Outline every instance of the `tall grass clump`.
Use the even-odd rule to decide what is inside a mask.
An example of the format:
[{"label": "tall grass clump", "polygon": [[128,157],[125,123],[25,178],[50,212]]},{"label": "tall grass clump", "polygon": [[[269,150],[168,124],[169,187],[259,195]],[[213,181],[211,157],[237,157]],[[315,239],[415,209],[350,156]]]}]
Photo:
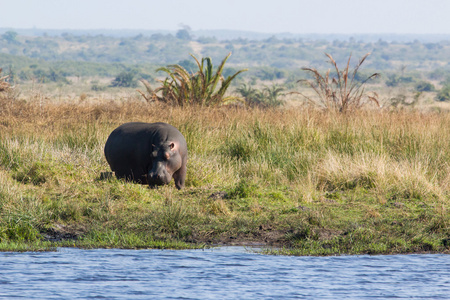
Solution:
[{"label": "tall grass clump", "polygon": [[334,111],[342,113],[360,108],[369,101],[374,103],[379,107],[378,94],[372,91],[371,95],[365,93],[365,84],[371,79],[378,77],[380,73],[374,73],[362,81],[356,80],[356,76],[359,69],[370,53],[368,53],[362,57],[352,71],[350,69],[351,54],[349,57],[346,67],[342,70],[339,69],[336,62],[330,54],[325,53],[330,60],[329,62],[334,68],[335,72],[335,76],[330,76],[330,68],[323,76],[316,68],[304,67],[301,69],[308,72],[313,76],[314,80],[301,80],[298,82],[304,82],[312,88],[318,97],[318,99],[312,98],[301,93],[297,93],[306,98],[309,102],[326,110]]},{"label": "tall grass clump", "polygon": [[1,76],[2,70],[2,68],[0,68],[0,93],[2,93],[8,91],[11,87],[7,80],[9,78],[8,74],[7,76]]},{"label": "tall grass clump", "polygon": [[42,223],[47,213],[41,205],[41,201],[36,197],[27,195],[17,182],[15,182],[8,176],[6,172],[0,171],[0,242],[10,241],[27,242],[32,242],[38,240],[40,236],[39,229],[43,224]]},{"label": "tall grass clump", "polygon": [[222,75],[225,64],[231,53],[229,53],[222,61],[215,71],[210,57],[202,58],[200,62],[194,55],[191,55],[194,59],[198,67],[198,71],[194,73],[190,73],[184,68],[177,64],[160,68],[156,71],[163,71],[169,76],[159,82],[163,85],[153,90],[147,81],[142,80],[147,92],[138,91],[148,102],[153,101],[157,101],[174,106],[200,105],[201,106],[216,106],[242,100],[238,97],[225,95],[231,83],[238,75],[247,69],[241,70],[226,78]]},{"label": "tall grass clump", "polygon": [[411,161],[397,161],[385,154],[380,154],[368,152],[361,152],[354,155],[339,154],[329,151],[317,170],[317,181],[318,187],[327,191],[334,191],[351,190],[359,188],[367,190],[371,190],[382,199],[401,199],[408,200],[417,199],[422,200],[437,199],[441,201],[445,201],[445,195],[436,179],[438,176],[435,169],[434,171],[418,157]]},{"label": "tall grass clump", "polygon": [[[11,87],[10,79],[10,75],[2,76],[2,68],[0,68],[0,101],[2,101],[0,104],[0,110],[4,110],[6,107],[7,102],[9,102],[16,99],[18,95],[18,93],[12,85]],[[5,100],[9,100],[10,101],[5,101]]]}]

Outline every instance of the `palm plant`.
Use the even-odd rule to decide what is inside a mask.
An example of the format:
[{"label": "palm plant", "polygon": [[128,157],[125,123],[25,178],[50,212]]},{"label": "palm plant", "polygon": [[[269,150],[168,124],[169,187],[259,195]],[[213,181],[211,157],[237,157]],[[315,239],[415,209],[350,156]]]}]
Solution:
[{"label": "palm plant", "polygon": [[235,92],[239,93],[243,98],[245,102],[245,104],[250,105],[251,105],[256,102],[260,97],[261,92],[254,88],[250,85],[243,83],[237,88],[236,88]]},{"label": "palm plant", "polygon": [[271,106],[279,106],[284,102],[280,100],[277,98],[280,96],[284,96],[284,94],[280,92],[284,91],[284,87],[279,86],[274,84],[270,87],[265,87],[264,89],[264,93],[265,91],[267,101],[266,102]]},{"label": "palm plant", "polygon": [[311,73],[315,80],[300,80],[297,82],[306,82],[314,91],[318,96],[318,100],[314,99],[298,92],[293,92],[300,94],[312,103],[321,107],[327,110],[334,110],[340,112],[345,112],[351,110],[357,109],[367,103],[366,99],[373,102],[379,107],[378,94],[372,91],[371,95],[365,93],[364,85],[371,79],[378,77],[380,73],[375,73],[361,81],[355,79],[357,72],[365,60],[370,54],[369,52],[361,58],[351,73],[349,69],[351,57],[350,55],[345,69],[340,71],[336,62],[330,54],[325,53],[335,70],[336,76],[330,78],[330,70],[327,71],[325,75],[321,75],[318,69],[306,67],[301,69]]},{"label": "palm plant", "polygon": [[195,61],[198,67],[198,71],[194,73],[190,73],[184,68],[177,64],[160,68],[156,71],[161,71],[166,72],[168,76],[163,80],[159,80],[162,85],[154,90],[147,81],[142,80],[147,92],[138,91],[148,102],[153,101],[157,101],[176,106],[196,105],[205,106],[213,106],[231,103],[237,101],[242,101],[242,98],[235,96],[224,96],[231,83],[239,74],[248,70],[246,69],[240,70],[225,79],[222,74],[225,64],[231,53],[229,53],[222,61],[214,74],[212,61],[210,57],[202,58],[200,62],[195,56],[191,54]]},{"label": "palm plant", "polygon": [[265,86],[262,90],[250,87],[252,86],[243,84],[238,88],[237,87],[236,92],[240,93],[243,98],[244,98],[246,105],[250,106],[269,107],[276,107],[282,105],[284,102],[277,97],[285,95],[281,93],[284,89],[284,88],[275,84],[270,87]]}]

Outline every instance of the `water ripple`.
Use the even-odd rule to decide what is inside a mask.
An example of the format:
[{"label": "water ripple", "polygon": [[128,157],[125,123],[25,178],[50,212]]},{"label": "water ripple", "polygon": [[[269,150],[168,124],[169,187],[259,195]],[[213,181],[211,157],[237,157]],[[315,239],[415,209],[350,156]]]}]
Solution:
[{"label": "water ripple", "polygon": [[107,250],[103,249],[89,250],[62,248],[56,252],[42,253],[0,253],[0,299],[18,298],[27,299],[215,299],[268,299],[279,298],[290,299],[299,298],[332,299],[392,298],[449,299],[450,291],[450,261],[448,255],[349,256],[327,257],[299,257],[267,256],[247,251],[239,247],[230,247],[208,250]]}]

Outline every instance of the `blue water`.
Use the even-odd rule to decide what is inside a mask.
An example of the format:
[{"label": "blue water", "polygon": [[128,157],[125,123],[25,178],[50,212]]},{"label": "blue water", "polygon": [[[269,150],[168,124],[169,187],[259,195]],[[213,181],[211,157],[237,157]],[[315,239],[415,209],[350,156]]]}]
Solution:
[{"label": "blue water", "polygon": [[0,299],[90,299],[211,299],[294,299],[298,298],[321,299],[360,299],[369,298],[382,299],[389,298],[450,299],[450,255],[345,256],[331,257],[301,257],[269,256],[258,254],[241,247],[226,247],[206,250],[185,250],[181,251],[167,250],[83,250],[63,247],[56,252],[30,253],[0,253]]}]

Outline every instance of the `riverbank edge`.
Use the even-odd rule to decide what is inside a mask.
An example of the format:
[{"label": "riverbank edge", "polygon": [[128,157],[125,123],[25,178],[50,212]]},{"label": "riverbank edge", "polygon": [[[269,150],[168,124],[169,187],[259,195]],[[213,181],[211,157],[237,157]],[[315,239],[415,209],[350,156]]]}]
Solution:
[{"label": "riverbank edge", "polygon": [[[369,250],[358,252],[351,251],[347,252],[334,251],[328,247],[329,240],[320,241],[320,246],[331,251],[325,252],[319,252],[313,249],[309,249],[310,251],[296,247],[290,247],[279,241],[272,241],[268,242],[261,240],[252,239],[251,241],[244,239],[230,237],[230,241],[223,241],[206,242],[202,241],[192,242],[187,242],[179,240],[150,240],[144,244],[137,244],[133,245],[125,242],[128,238],[122,235],[123,243],[119,242],[96,241],[82,236],[78,237],[74,231],[70,237],[63,237],[58,233],[54,232],[51,236],[47,233],[42,233],[42,238],[32,242],[24,242],[10,241],[0,242],[0,252],[40,252],[55,251],[59,248],[100,249],[118,249],[141,250],[145,249],[176,250],[210,249],[224,247],[238,247],[259,248],[258,253],[269,255],[300,256],[329,256],[352,255],[400,255],[423,254],[441,254],[450,255],[449,238],[443,241],[444,247],[437,250],[428,250],[418,248],[413,251],[403,251],[399,248],[392,248],[385,251],[377,251]],[[70,234],[66,232],[66,236]]]}]

